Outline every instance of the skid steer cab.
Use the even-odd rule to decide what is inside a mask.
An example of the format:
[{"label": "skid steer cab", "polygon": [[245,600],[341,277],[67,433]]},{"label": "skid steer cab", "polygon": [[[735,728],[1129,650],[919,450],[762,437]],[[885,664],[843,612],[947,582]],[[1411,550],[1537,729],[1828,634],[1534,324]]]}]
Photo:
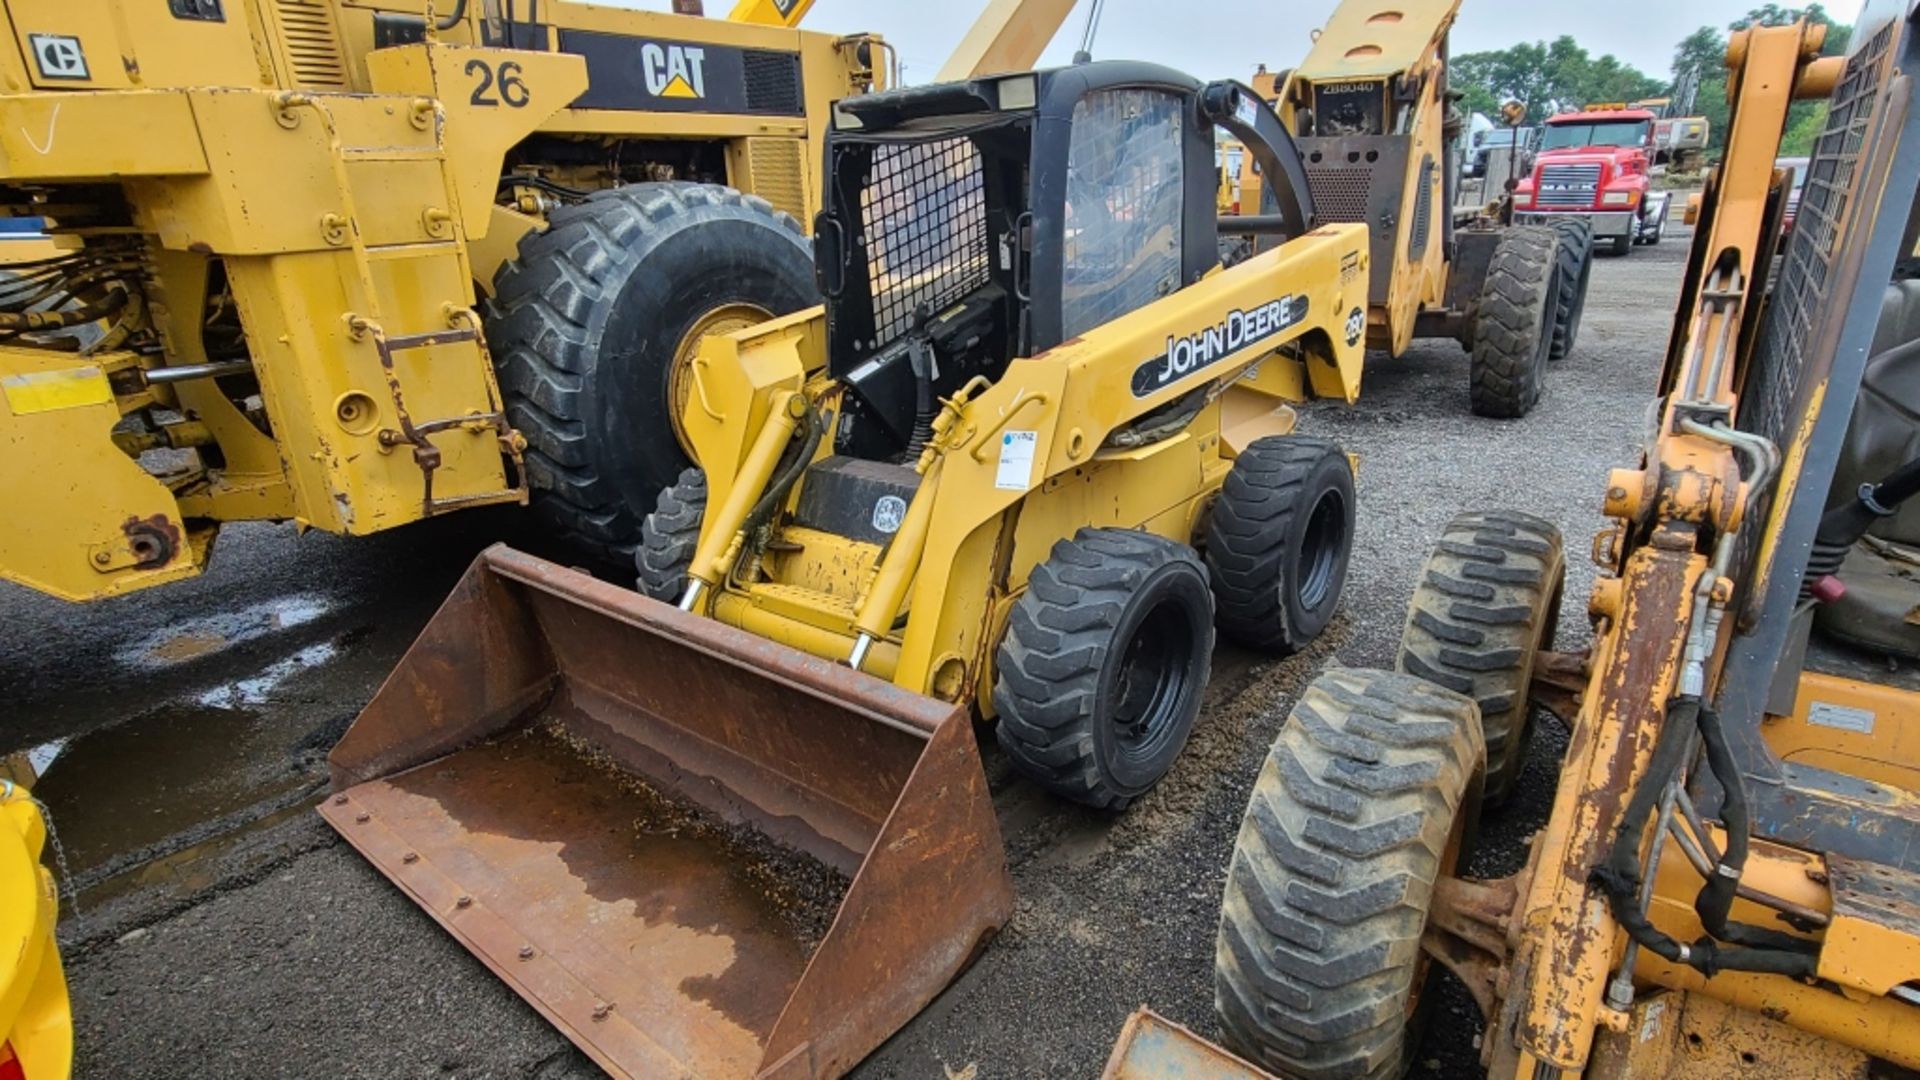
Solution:
[{"label": "skid steer cab", "polygon": [[[1368,281],[1366,228],[1318,225],[1291,141],[1249,91],[1142,64],[1106,63],[863,96],[836,105],[814,253],[826,305],[705,343],[691,362],[682,423],[700,462],[661,495],[637,556],[644,595],[499,547],[485,553],[330,757],[337,792],[322,811],[347,838],[598,1061],[620,1076],[838,1077],[927,1005],[1010,916],[1013,897],[971,718],[998,717],[999,741],[1018,770],[1067,799],[1119,811],[1167,773],[1196,719],[1218,630],[1246,645],[1282,654],[1311,642],[1338,609],[1355,522],[1350,460],[1329,441],[1295,434],[1291,401],[1357,396]],[[1227,271],[1219,267],[1212,156],[1216,126],[1245,142],[1266,175],[1270,212],[1292,223],[1283,243]]]}]

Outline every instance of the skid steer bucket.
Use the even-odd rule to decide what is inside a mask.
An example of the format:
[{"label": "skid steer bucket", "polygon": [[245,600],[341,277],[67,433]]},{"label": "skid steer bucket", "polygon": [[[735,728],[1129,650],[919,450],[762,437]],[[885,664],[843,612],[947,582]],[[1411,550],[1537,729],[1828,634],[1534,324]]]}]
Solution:
[{"label": "skid steer bucket", "polygon": [[967,712],[498,545],[483,553],[329,757],[335,793],[322,803],[323,816],[361,852],[611,1074],[638,1077],[832,1077],[844,1073],[930,1002],[1008,918],[1014,894]]}]

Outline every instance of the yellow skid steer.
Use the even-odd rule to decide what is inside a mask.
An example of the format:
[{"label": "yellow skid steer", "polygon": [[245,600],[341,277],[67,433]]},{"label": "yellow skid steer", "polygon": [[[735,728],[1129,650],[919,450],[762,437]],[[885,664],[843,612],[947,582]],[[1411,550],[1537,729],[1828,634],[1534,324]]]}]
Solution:
[{"label": "yellow skid steer", "polygon": [[[1170,769],[1198,714],[1216,631],[1279,653],[1311,641],[1337,609],[1354,528],[1349,458],[1330,442],[1293,434],[1292,400],[1357,395],[1368,281],[1364,226],[1317,227],[1300,162],[1278,118],[1248,91],[1143,64],[1104,63],[866,95],[839,103],[826,149],[830,189],[814,235],[824,306],[705,343],[694,363],[683,423],[702,464],[662,494],[637,556],[644,595],[498,546],[485,552],[330,757],[335,790],[322,812],[357,848],[610,1072],[623,1076],[836,1077],[852,1067],[934,998],[1010,915],[1013,896],[971,719],[993,719],[1015,769],[1064,798],[1119,811]],[[1244,141],[1261,165],[1272,212],[1292,225],[1278,247],[1223,271],[1210,198],[1215,127]]]}]

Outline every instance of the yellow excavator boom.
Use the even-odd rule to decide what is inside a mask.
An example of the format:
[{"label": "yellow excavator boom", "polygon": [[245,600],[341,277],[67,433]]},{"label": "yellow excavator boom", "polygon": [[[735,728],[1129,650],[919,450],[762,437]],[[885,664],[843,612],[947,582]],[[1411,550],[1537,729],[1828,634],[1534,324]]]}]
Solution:
[{"label": "yellow excavator boom", "polygon": [[814,0],[737,0],[726,18],[731,22],[770,26],[793,27],[798,26],[813,6]]},{"label": "yellow excavator boom", "polygon": [[1033,67],[1074,6],[1074,0],[991,0],[935,77],[934,83],[961,81],[984,75],[1024,70]]}]

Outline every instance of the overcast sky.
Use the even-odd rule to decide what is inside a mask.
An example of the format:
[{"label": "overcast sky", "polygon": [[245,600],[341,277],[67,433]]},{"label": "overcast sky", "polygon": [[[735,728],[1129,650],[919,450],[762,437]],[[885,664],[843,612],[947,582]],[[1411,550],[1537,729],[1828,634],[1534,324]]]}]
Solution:
[{"label": "overcast sky", "polygon": [[[1153,59],[1202,78],[1247,77],[1259,62],[1276,69],[1295,65],[1306,53],[1309,31],[1323,26],[1338,0],[1107,0],[1095,44],[1096,59]],[[1701,25],[1723,25],[1757,5],[1750,0],[1465,0],[1453,35],[1455,53],[1501,48],[1524,40],[1549,40],[1569,33],[1596,56],[1609,52],[1655,76],[1668,76],[1674,44]],[[874,31],[883,35],[900,50],[910,83],[930,79],[986,0],[817,0],[804,26],[832,32]],[[1081,0],[1041,61],[1043,66],[1068,63],[1082,33],[1088,0]],[[1830,0],[1824,6],[1839,21],[1852,21],[1861,0]],[[630,6],[665,10],[667,0],[623,0]],[[710,14],[724,15],[732,0],[705,0]]]}]

